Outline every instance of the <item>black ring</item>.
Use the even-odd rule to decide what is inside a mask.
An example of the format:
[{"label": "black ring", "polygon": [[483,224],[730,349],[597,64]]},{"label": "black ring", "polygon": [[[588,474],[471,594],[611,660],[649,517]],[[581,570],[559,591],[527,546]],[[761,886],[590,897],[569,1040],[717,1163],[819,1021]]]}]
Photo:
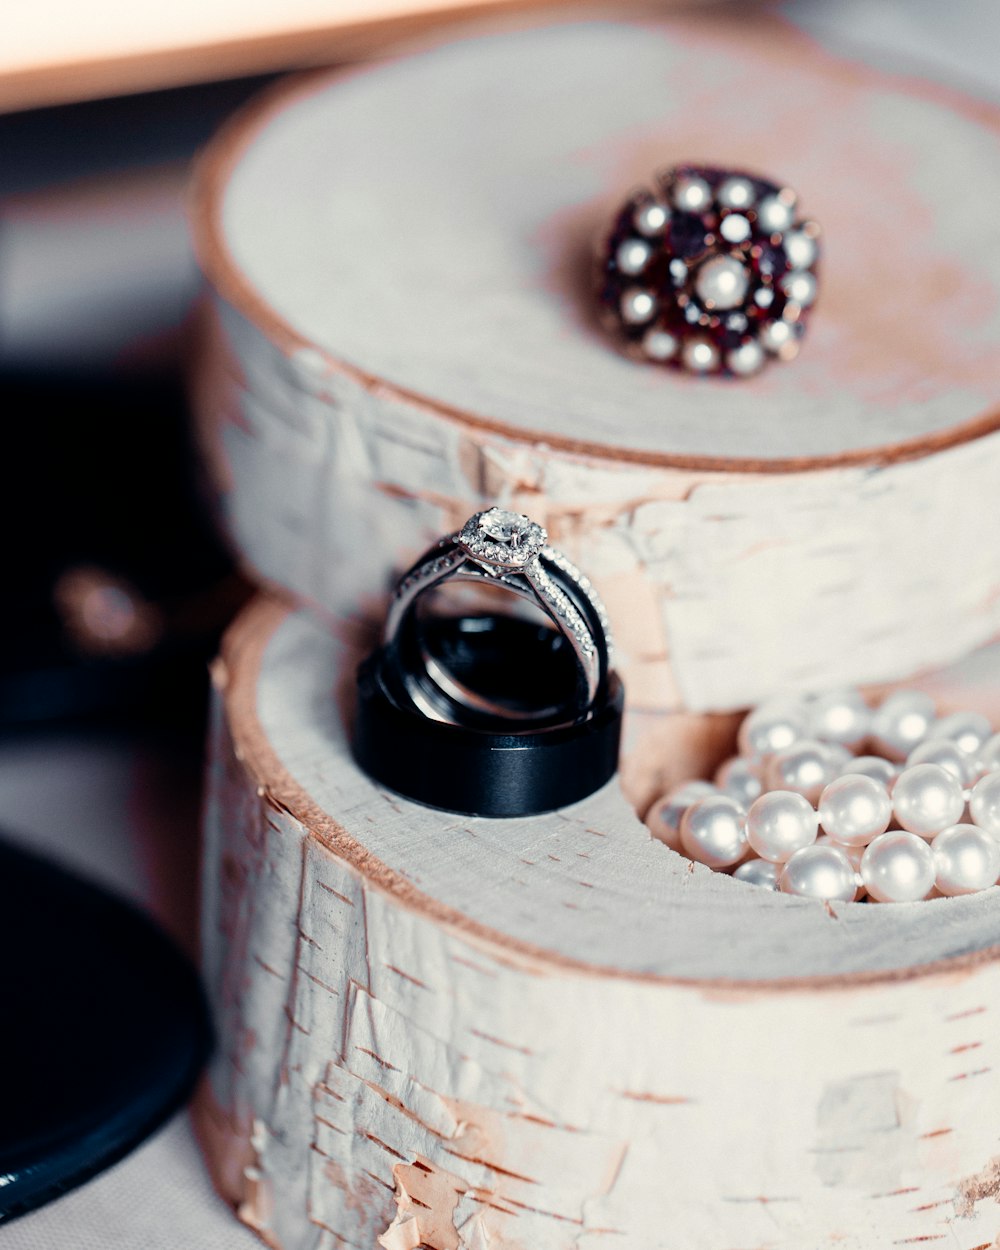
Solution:
[{"label": "black ring", "polygon": [[[359,667],[354,749],[357,762],[375,780],[401,794],[426,805],[469,815],[501,817],[527,816],[566,806],[596,791],[614,776],[617,768],[624,697],[623,686],[615,673],[609,673],[598,698],[573,720],[540,727],[529,722],[458,725],[428,717],[414,705],[400,674],[398,655],[383,646]],[[551,644],[542,636],[551,633],[517,617],[471,617],[495,647],[540,659]]]}]

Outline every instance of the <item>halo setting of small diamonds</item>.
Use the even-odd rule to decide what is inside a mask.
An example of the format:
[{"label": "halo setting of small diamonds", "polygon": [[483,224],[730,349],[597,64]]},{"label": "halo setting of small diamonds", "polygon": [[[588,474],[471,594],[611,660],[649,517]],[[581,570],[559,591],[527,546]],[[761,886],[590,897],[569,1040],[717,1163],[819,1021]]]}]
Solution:
[{"label": "halo setting of small diamonds", "polygon": [[522,568],[543,550],[547,542],[547,534],[543,527],[524,515],[497,507],[471,516],[458,533],[457,541],[473,560],[488,570],[502,571]]},{"label": "halo setting of small diamonds", "polygon": [[817,223],[797,217],[795,191],[757,176],[710,167],[683,164],[659,175],[653,189],[638,190],[621,208],[602,247],[599,261],[598,296],[605,322],[624,342],[629,355],[695,373],[746,376],[757,372],[771,359],[791,360],[796,355],[815,296],[820,231]]}]

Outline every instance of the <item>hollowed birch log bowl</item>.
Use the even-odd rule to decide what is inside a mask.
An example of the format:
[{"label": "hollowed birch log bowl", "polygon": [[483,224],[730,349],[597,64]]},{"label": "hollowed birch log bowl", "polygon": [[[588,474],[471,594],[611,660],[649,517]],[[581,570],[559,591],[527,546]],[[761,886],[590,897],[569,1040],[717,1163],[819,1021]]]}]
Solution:
[{"label": "hollowed birch log bowl", "polygon": [[[615,1246],[653,1250],[881,1250],[914,1244],[988,1250],[1000,1235],[1000,945],[998,892],[907,905],[819,904],[772,894],[692,864],[650,839],[617,782],[578,806],[539,820],[474,820],[424,809],[375,788],[351,762],[346,735],[357,654],[308,613],[260,601],[233,627],[218,665],[207,822],[204,937],[207,980],[217,1010],[218,1052],[201,1109],[209,1160],[220,1188],[268,1243],[285,1249],[588,1250]],[[732,718],[673,717],[660,728],[666,779],[711,766],[732,734]],[[929,684],[942,706],[1000,711],[1000,656],[987,654]]]},{"label": "hollowed birch log bowl", "polygon": [[[194,208],[198,246],[211,291],[197,394],[204,434],[233,540],[257,575],[319,608],[332,624],[377,620],[391,579],[431,541],[487,502],[527,510],[598,584],[609,604],[633,708],[733,709],[782,688],[888,680],[959,656],[1000,630],[1000,564],[992,537],[1000,518],[1000,248],[996,244],[1000,141],[996,111],[941,90],[839,61],[774,19],[726,10],[667,22],[592,21],[474,39],[374,67],[282,85],[226,129],[204,158]],[[826,233],[820,300],[799,359],[744,382],[685,377],[626,359],[599,329],[590,298],[591,248],[620,199],[655,170],[685,159],[755,169],[790,183]]]}]

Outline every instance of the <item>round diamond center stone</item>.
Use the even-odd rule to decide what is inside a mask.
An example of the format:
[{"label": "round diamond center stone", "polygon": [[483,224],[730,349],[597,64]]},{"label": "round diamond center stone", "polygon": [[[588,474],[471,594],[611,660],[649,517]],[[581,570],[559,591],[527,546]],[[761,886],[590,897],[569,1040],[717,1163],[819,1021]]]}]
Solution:
[{"label": "round diamond center stone", "polygon": [[529,538],[532,524],[526,516],[502,509],[494,508],[483,514],[479,519],[478,528],[489,539],[512,548],[518,548]]},{"label": "round diamond center stone", "polygon": [[733,256],[716,256],[704,262],[698,269],[694,285],[697,296],[706,307],[721,310],[730,310],[743,304],[749,287],[750,279],[747,268]]}]

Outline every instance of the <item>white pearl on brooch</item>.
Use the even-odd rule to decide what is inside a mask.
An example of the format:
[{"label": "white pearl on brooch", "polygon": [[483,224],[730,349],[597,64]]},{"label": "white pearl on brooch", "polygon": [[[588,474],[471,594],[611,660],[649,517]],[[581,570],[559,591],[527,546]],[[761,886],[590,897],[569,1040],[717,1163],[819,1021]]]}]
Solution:
[{"label": "white pearl on brooch", "polygon": [[884,786],[869,777],[857,774],[838,777],[823,790],[819,803],[819,822],[827,834],[840,843],[858,846],[866,845],[888,828],[893,812],[892,803]]},{"label": "white pearl on brooch", "polygon": [[976,824],[996,837],[1000,837],[1000,771],[993,771],[982,777],[972,789],[969,805],[971,815]]},{"label": "white pearl on brooch", "polygon": [[715,775],[715,783],[723,792],[746,808],[761,794],[763,788],[759,766],[742,756],[734,756],[721,764]]},{"label": "white pearl on brooch", "polygon": [[652,836],[676,851],[681,850],[680,835],[680,823],[685,812],[694,802],[717,793],[716,787],[707,781],[699,780],[692,780],[674,788],[663,797],[654,803],[647,814],[645,822]]},{"label": "white pearl on brooch", "polygon": [[887,832],[875,839],[866,849],[861,861],[861,876],[868,893],[878,902],[907,902],[923,899],[934,885],[936,872],[934,857],[930,845],[921,838],[910,832]]},{"label": "white pearl on brooch", "polygon": [[794,332],[791,325],[784,321],[774,321],[765,325],[760,332],[759,341],[766,350],[774,354],[778,354],[787,350],[794,341]]},{"label": "white pearl on brooch", "polygon": [[773,862],[785,862],[798,851],[812,844],[817,836],[818,817],[814,808],[802,795],[788,791],[772,790],[759,796],[750,807],[746,820],[746,834],[749,845],[761,857]]},{"label": "white pearl on brooch", "polygon": [[993,732],[990,722],[984,715],[974,712],[959,712],[946,715],[938,720],[934,727],[934,738],[953,741],[959,749],[969,755],[976,755],[990,738]]},{"label": "white pearl on brooch", "polygon": [[778,882],[781,869],[781,865],[759,858],[754,858],[741,863],[732,873],[733,877],[746,883],[774,890],[778,890]]},{"label": "white pearl on brooch", "polygon": [[832,845],[816,845],[798,851],[783,867],[779,880],[781,891],[792,895],[828,901],[853,901],[857,893],[857,883],[855,869],[843,851]]},{"label": "white pearl on brooch", "polygon": [[694,289],[699,299],[706,308],[725,310],[736,308],[744,302],[749,286],[749,275],[744,265],[734,257],[726,255],[717,255],[704,262],[698,269],[694,283]]},{"label": "white pearl on brooch", "polygon": [[740,724],[738,732],[738,747],[741,753],[752,758],[766,757],[793,745],[798,740],[805,737],[807,728],[806,715],[800,702],[789,699],[774,699],[760,705],[749,713]]},{"label": "white pearl on brooch", "polygon": [[783,292],[789,300],[803,308],[808,307],[814,302],[817,288],[816,278],[810,273],[805,271],[791,271],[783,276],[780,285]]},{"label": "white pearl on brooch", "polygon": [[785,234],[782,241],[785,253],[789,263],[794,269],[807,269],[814,263],[817,253],[817,247],[815,239],[808,233],[800,229],[789,231]]},{"label": "white pearl on brooch", "polygon": [[807,705],[810,735],[826,742],[834,742],[853,750],[859,748],[867,737],[871,721],[871,709],[858,691],[850,689],[827,692],[818,696]]},{"label": "white pearl on brooch", "polygon": [[955,777],[961,785],[969,785],[974,778],[976,760],[959,747],[955,742],[937,737],[938,728],[936,724],[933,731],[936,736],[921,743],[908,755],[906,766],[911,767],[924,763],[937,764]]},{"label": "white pearl on brooch", "polygon": [[693,213],[700,213],[707,209],[711,202],[711,189],[705,180],[697,176],[681,177],[674,184],[671,197],[675,207],[683,211]]},{"label": "white pearl on brooch", "polygon": [[707,339],[696,338],[687,340],[684,344],[682,350],[683,363],[691,372],[701,374],[713,371],[718,368],[720,361],[720,354],[716,345]]},{"label": "white pearl on brooch", "polygon": [[923,837],[931,837],[961,819],[965,803],[961,785],[957,779],[938,764],[924,763],[903,770],[893,787],[892,800],[895,816],[903,829]]},{"label": "white pearl on brooch", "polygon": [[954,824],[937,835],[931,845],[936,870],[935,885],[942,895],[952,896],[980,891],[994,885],[1000,875],[1000,842],[985,830],[971,824]]},{"label": "white pearl on brooch", "polygon": [[648,237],[654,237],[663,233],[670,219],[670,211],[668,207],[656,201],[652,201],[640,205],[633,214],[633,221],[636,228],[640,233]]},{"label": "white pearl on brooch", "polygon": [[648,322],[657,313],[658,303],[656,297],[652,292],[640,288],[634,287],[626,290],[621,297],[620,309],[622,318],[628,325],[639,325]]},{"label": "white pearl on brooch", "polygon": [[848,758],[846,750],[836,745],[823,743],[810,739],[804,739],[777,753],[767,762],[764,775],[765,784],[769,789],[789,790],[803,795],[812,802],[816,801],[824,787],[834,779]]},{"label": "white pearl on brooch", "polygon": [[748,340],[737,347],[729,351],[726,357],[726,363],[731,372],[739,376],[751,376],[762,368],[765,358],[764,351],[756,341]]},{"label": "white pearl on brooch", "polygon": [[722,237],[729,243],[736,244],[742,243],[750,236],[751,228],[749,220],[740,213],[732,213],[723,218],[720,224],[719,231]]},{"label": "white pearl on brooch", "polygon": [[915,747],[928,736],[936,718],[935,702],[923,692],[909,690],[899,690],[888,696],[872,715],[871,732],[875,748],[889,759],[904,760]]},{"label": "white pearl on brooch", "polygon": [[616,253],[616,265],[620,272],[632,276],[639,274],[645,267],[649,261],[652,254],[652,249],[649,243],[642,239],[626,239],[619,246]]},{"label": "white pearl on brooch", "polygon": [[746,813],[743,807],[727,796],[717,795],[699,800],[686,810],[681,821],[680,838],[682,848],[690,858],[713,868],[725,868],[736,864],[744,857],[747,848],[745,827]]},{"label": "white pearl on brooch", "polygon": [[722,208],[745,209],[753,205],[754,197],[754,190],[752,182],[748,179],[737,176],[731,176],[719,184],[716,193],[716,201]]},{"label": "white pearl on brooch", "polygon": [[761,201],[757,208],[758,224],[763,232],[769,234],[786,230],[791,226],[793,217],[793,206],[786,202],[786,197],[776,195],[768,197]]},{"label": "white pearl on brooch", "polygon": [[647,331],[642,340],[642,349],[648,358],[658,361],[666,361],[674,358],[679,350],[680,342],[676,336],[667,331],[654,328]]},{"label": "white pearl on brooch", "polygon": [[852,758],[845,763],[840,771],[840,776],[861,775],[869,777],[885,786],[890,793],[900,770],[897,765],[879,756],[863,755]]}]

